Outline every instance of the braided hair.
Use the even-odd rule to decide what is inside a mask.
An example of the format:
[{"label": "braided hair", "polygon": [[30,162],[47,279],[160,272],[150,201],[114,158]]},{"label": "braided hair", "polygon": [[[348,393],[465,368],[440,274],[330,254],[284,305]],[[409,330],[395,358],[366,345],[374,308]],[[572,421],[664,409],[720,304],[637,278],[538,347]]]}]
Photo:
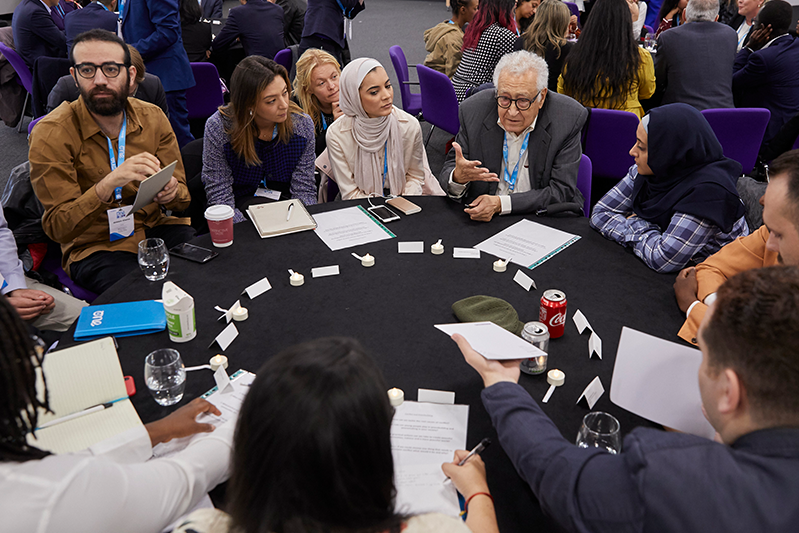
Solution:
[{"label": "braided hair", "polygon": [[10,461],[21,462],[33,459],[41,459],[50,453],[28,445],[26,436],[37,427],[38,408],[49,410],[46,387],[43,400],[36,394],[37,374],[44,380],[40,370],[44,352],[40,346],[35,346],[24,323],[6,298],[0,296],[0,461]]}]

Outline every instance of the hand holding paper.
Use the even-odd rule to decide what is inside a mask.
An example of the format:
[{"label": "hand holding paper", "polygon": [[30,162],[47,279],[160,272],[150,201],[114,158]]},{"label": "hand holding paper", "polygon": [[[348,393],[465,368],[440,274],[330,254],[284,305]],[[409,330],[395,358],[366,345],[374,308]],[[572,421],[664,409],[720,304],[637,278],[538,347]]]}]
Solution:
[{"label": "hand holding paper", "polygon": [[505,360],[501,361],[489,360],[484,357],[474,350],[462,335],[458,334],[453,334],[452,338],[457,344],[463,355],[467,363],[475,369],[480,375],[483,380],[485,388],[499,382],[506,381],[514,383],[518,383],[520,375],[519,360]]}]

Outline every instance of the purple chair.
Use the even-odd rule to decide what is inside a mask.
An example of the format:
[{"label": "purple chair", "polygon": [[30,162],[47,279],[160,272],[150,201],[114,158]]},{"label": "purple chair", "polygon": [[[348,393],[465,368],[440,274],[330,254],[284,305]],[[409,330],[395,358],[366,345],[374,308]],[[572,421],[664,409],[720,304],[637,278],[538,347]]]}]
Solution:
[{"label": "purple chair", "polygon": [[421,94],[415,94],[410,92],[410,85],[416,85],[419,83],[409,81],[409,72],[405,54],[400,46],[394,45],[388,51],[398,79],[403,110],[412,115],[417,116],[422,110],[422,98]]},{"label": "purple chair", "polygon": [[562,2],[568,7],[571,13],[571,15],[573,15],[577,17],[578,21],[580,20],[580,14],[579,9],[576,3],[566,1]]},{"label": "purple chair", "polygon": [[644,35],[649,34],[654,34],[655,32],[652,27],[645,24],[643,26],[643,31]]},{"label": "purple chair", "polygon": [[724,155],[741,163],[743,174],[749,174],[754,168],[766,128],[770,119],[770,111],[763,108],[732,108],[728,109],[709,109],[701,111],[713,130],[722,146]]},{"label": "purple chair", "polygon": [[[460,126],[458,114],[458,101],[450,78],[444,74],[418,63],[416,67],[420,85],[422,104],[422,111],[424,119],[435,127],[438,127],[454,136],[458,133]],[[427,138],[426,145],[432,134],[432,128]]]},{"label": "purple chair", "polygon": [[584,154],[582,154],[577,179],[577,187],[584,197],[584,215],[590,218],[592,181],[592,163],[590,158]]},{"label": "purple chair", "polygon": [[26,94],[19,123],[17,129],[18,133],[22,131],[22,124],[28,101],[33,91],[33,75],[23,59],[19,56],[17,52],[4,44],[0,42],[0,51],[10,63],[16,72],[18,77],[18,83],[24,87]]},{"label": "purple chair", "polygon": [[277,52],[274,58],[274,61],[284,67],[289,74],[291,72],[292,62],[292,53],[290,48],[286,48]]},{"label": "purple chair", "polygon": [[592,204],[597,201],[620,180],[625,177],[629,169],[634,163],[633,157],[629,155],[629,151],[635,142],[639,120],[636,114],[625,111],[592,108],[586,125],[583,131],[583,153],[590,158],[592,165]]},{"label": "purple chair", "polygon": [[44,117],[39,117],[34,119],[29,123],[28,128],[28,136],[30,136],[34,126]]},{"label": "purple chair", "polygon": [[61,265],[62,256],[58,245],[51,243],[48,247],[48,251],[42,263],[41,268],[56,275],[60,283],[69,290],[72,295],[77,298],[85,301],[90,304],[96,299],[98,295],[91,291],[82,287],[76,283],[66,274]]},{"label": "purple chair", "polygon": [[189,119],[206,119],[212,115],[217,111],[218,107],[224,104],[224,100],[219,75],[216,68],[212,63],[200,62],[190,63],[195,80],[195,86],[186,91],[186,99]]}]

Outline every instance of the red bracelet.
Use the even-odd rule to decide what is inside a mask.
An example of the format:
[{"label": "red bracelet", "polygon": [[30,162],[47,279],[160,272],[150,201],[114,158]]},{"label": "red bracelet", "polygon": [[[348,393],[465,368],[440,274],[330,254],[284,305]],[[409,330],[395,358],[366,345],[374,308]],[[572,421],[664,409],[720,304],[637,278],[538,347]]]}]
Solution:
[{"label": "red bracelet", "polygon": [[470,502],[475,496],[482,495],[486,496],[490,498],[493,505],[494,501],[493,498],[490,493],[486,492],[477,492],[469,497],[465,502],[464,507],[464,512],[468,512],[468,507]]}]

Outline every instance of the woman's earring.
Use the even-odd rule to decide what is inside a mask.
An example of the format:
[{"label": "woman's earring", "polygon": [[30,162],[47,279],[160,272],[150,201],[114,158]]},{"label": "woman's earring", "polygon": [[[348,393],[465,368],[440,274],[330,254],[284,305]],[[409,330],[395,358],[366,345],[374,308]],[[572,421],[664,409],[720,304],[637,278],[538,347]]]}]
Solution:
[{"label": "woman's earring", "polygon": [[249,113],[250,116],[254,115],[253,114],[253,110],[250,110]]}]

